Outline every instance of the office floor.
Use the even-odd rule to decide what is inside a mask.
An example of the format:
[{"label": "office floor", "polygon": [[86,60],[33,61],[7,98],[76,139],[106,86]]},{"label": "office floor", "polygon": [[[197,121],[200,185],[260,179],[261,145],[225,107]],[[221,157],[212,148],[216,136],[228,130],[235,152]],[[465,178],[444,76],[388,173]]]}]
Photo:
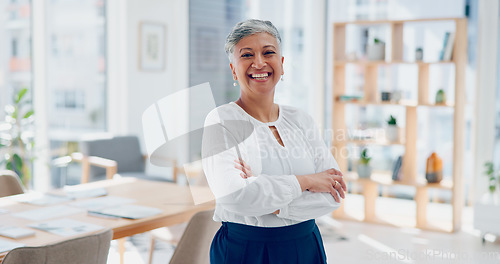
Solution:
[{"label": "office floor", "polygon": [[[494,241],[494,237],[487,237],[487,242],[483,245],[477,231],[472,228],[472,208],[464,208],[464,224],[462,230],[453,234],[438,232],[425,231],[409,228],[398,228],[390,226],[370,224],[349,221],[335,220],[329,217],[324,217],[316,221],[322,233],[327,256],[330,263],[469,263],[500,263],[500,241]],[[126,245],[127,249],[125,260],[125,264],[136,264],[147,263],[149,246],[149,234],[141,234],[128,239]],[[166,243],[159,242],[155,248],[153,264],[167,264],[175,248]],[[116,242],[113,241],[109,256],[108,264],[119,264]]]}]

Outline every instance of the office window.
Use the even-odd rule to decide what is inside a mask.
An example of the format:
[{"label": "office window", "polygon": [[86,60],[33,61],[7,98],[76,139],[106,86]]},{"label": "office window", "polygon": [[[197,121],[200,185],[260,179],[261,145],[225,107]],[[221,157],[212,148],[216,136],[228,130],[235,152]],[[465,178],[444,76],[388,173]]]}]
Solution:
[{"label": "office window", "polygon": [[4,120],[5,115],[4,110],[5,105],[12,103],[13,95],[23,88],[31,89],[32,74],[31,67],[31,4],[29,0],[19,0],[15,1],[7,0],[0,0],[0,94],[0,120]]},{"label": "office window", "polygon": [[52,0],[47,2],[46,27],[47,50],[47,77],[49,125],[49,135],[53,141],[58,139],[54,135],[64,135],[76,137],[82,133],[100,131],[104,131],[106,127],[106,86],[105,15],[105,0]]}]

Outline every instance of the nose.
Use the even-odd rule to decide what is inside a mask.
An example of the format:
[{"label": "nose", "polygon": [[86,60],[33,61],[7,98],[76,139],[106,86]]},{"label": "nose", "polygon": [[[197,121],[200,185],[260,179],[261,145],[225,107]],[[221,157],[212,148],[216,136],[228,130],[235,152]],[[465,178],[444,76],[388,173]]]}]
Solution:
[{"label": "nose", "polygon": [[266,64],[264,57],[260,54],[256,54],[258,55],[255,55],[254,60],[252,66],[257,69],[260,69],[267,65]]}]

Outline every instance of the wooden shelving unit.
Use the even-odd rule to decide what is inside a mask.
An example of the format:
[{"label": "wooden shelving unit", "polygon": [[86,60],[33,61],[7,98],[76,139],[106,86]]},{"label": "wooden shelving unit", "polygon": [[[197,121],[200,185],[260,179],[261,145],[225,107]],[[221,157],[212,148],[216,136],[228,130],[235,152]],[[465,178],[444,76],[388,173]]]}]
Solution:
[{"label": "wooden shelving unit", "polygon": [[[465,81],[465,69],[467,61],[467,23],[465,18],[434,18],[436,19],[365,21],[359,21],[334,23],[334,53],[333,112],[332,121],[334,134],[340,131],[347,132],[345,112],[346,105],[352,104],[357,105],[400,106],[405,109],[406,121],[402,142],[391,143],[378,140],[353,140],[343,137],[333,136],[333,153],[347,181],[361,185],[364,199],[364,217],[360,220],[374,223],[388,223],[382,220],[383,216],[376,216],[376,200],[379,195],[379,187],[402,185],[415,188],[416,219],[413,219],[414,227],[425,229],[452,232],[460,229],[462,210],[464,202],[463,175],[464,137]],[[417,166],[423,166],[417,163],[417,109],[421,107],[445,107],[453,110],[454,125],[453,132],[453,152],[452,181],[443,181],[438,184],[428,184],[422,176],[418,177]],[[452,21],[455,25],[455,39],[451,61],[419,62],[411,62],[403,61],[403,44],[404,24],[411,22],[438,22],[441,21]],[[402,168],[402,179],[398,181],[392,181],[390,172],[375,172],[370,179],[359,179],[356,172],[348,172],[348,161],[346,157],[340,154],[342,149],[346,149],[347,144],[370,144],[387,145],[398,144],[404,146],[404,152]],[[347,61],[346,56],[346,29],[348,25],[372,26],[379,25],[386,25],[391,29],[390,51],[385,61]],[[409,64],[418,66],[418,98],[412,101],[401,101],[397,103],[381,102],[378,95],[377,79],[379,66]],[[454,103],[439,105],[429,102],[429,66],[435,64],[454,64],[455,72]],[[427,207],[429,203],[428,190],[433,188],[451,192],[452,219],[451,223],[444,223],[430,220],[427,216]],[[358,101],[339,101],[340,96],[345,95],[346,87],[346,67],[349,63],[364,67],[365,72],[364,76],[363,99]],[[360,217],[348,215],[343,205],[334,212],[334,217],[348,219],[359,220]],[[404,226],[408,223],[395,223]]]}]

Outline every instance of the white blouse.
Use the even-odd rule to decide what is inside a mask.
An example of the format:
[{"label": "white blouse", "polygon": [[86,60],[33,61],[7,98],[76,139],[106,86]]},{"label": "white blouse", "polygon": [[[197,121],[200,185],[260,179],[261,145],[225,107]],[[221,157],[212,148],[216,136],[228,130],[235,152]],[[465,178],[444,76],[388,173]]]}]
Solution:
[{"label": "white blouse", "polygon": [[[317,193],[302,191],[295,175],[313,174],[332,168],[339,170],[337,163],[321,137],[318,129],[310,116],[297,108],[279,105],[279,118],[275,122],[263,123],[252,117],[236,104],[232,102],[212,110],[206,118],[203,138],[202,157],[203,168],[210,187],[216,198],[216,206],[214,216],[214,221],[225,221],[263,227],[274,227],[291,225],[328,214],[340,206],[329,193]],[[244,179],[240,176],[241,171],[235,167],[238,157],[242,158],[250,167],[254,176]],[[276,128],[283,142],[284,147],[278,143],[270,128],[272,125]],[[279,209],[279,214],[272,214]]]}]

